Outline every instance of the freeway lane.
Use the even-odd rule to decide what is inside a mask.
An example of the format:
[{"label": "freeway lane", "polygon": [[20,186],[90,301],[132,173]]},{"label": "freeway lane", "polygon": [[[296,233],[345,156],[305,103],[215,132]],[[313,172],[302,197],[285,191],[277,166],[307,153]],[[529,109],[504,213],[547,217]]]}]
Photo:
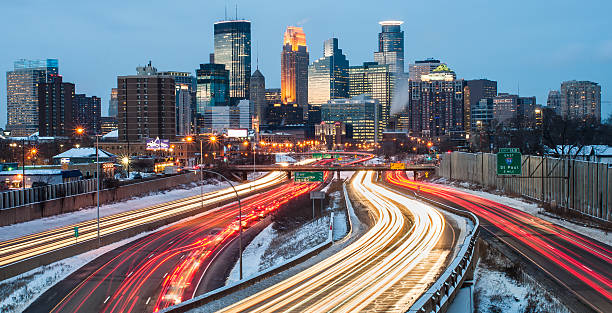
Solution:
[{"label": "freeway lane", "polygon": [[[91,220],[73,225],[22,237],[0,243],[0,268],[32,257],[37,256],[75,244],[74,233],[74,226],[79,227],[79,242],[95,239],[97,235],[96,220]],[[205,194],[204,198],[197,196],[187,198],[137,210],[130,211],[109,216],[100,219],[101,236],[161,219],[205,206],[226,201],[235,197],[234,191],[230,188],[219,190]],[[254,181],[236,186],[238,193],[242,195],[248,194],[253,190],[259,190],[271,187],[285,180],[285,174],[276,171]]]},{"label": "freeway lane", "polygon": [[372,228],[355,242],[339,252],[292,277],[253,295],[224,309],[223,312],[354,312],[359,311],[402,312],[427,288],[427,283],[444,269],[444,262],[451,249],[442,249],[434,251],[444,234],[451,237],[450,241],[454,241],[454,232],[444,232],[447,225],[442,215],[430,206],[414,200],[372,182],[373,172],[358,172],[351,186],[363,203],[369,203],[376,220]]},{"label": "freeway lane", "polygon": [[[208,212],[204,215],[186,222],[177,224],[144,237],[133,243],[112,251],[86,265],[52,288],[33,303],[25,312],[144,312],[153,312],[181,301],[185,297],[192,294],[198,275],[215,252],[237,236],[238,230],[237,216],[238,208],[235,203]],[[247,227],[257,222],[260,217],[275,210],[290,199],[317,188],[320,184],[298,184],[288,183],[269,191],[246,199],[243,203],[243,226]]]},{"label": "freeway lane", "polygon": [[391,173],[387,172],[386,177],[391,184],[420,191],[421,195],[457,207],[469,210],[477,215],[481,221],[481,227],[521,255],[559,284],[559,294],[568,294],[578,299],[589,307],[584,310],[592,309],[597,312],[612,312],[612,248],[604,244],[516,209],[503,205],[487,199],[440,185],[409,180],[404,173]]}]

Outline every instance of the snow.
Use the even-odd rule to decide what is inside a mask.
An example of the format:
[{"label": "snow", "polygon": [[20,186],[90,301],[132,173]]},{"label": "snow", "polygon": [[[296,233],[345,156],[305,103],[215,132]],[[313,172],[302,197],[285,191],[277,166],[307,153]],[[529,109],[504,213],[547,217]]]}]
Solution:
[{"label": "snow", "polygon": [[[475,272],[476,312],[509,312],[513,313],[526,312],[554,312],[561,313],[569,311],[545,294],[540,287],[527,283],[520,282],[509,277],[503,272],[486,267],[479,266]],[[534,311],[529,310],[530,307]]]},{"label": "snow", "polygon": [[274,162],[277,163],[293,163],[297,162],[296,160],[288,155],[284,154],[275,154],[276,161]]},{"label": "snow", "polygon": [[[254,238],[249,245],[245,248],[243,256],[243,277],[252,277],[271,268],[279,266],[299,255],[299,254],[324,242],[328,239],[329,216],[326,216],[305,224],[294,230],[284,233],[280,233],[273,230],[273,223],[268,226]],[[232,269],[225,285],[227,285],[239,282],[239,270],[236,264]]]},{"label": "snow", "polygon": [[106,135],[102,136],[102,139],[117,139],[118,137],[118,128],[107,133]]},{"label": "snow", "polygon": [[268,173],[269,172],[249,172],[247,175],[247,179],[250,181],[252,181],[262,177]]},{"label": "snow", "polygon": [[340,174],[340,179],[345,180],[347,180],[351,178],[354,173],[353,171],[341,171]]},{"label": "snow", "polygon": [[[80,148],[73,148],[57,155],[53,156],[54,159],[61,158],[96,158],[96,147],[82,147]],[[115,155],[98,148],[98,156],[104,158],[108,158],[115,157]]]},{"label": "snow", "polygon": [[343,211],[338,211],[334,213],[333,228],[333,240],[336,241],[342,239],[346,235],[348,230],[347,226],[346,213]]},{"label": "snow", "polygon": [[[78,211],[68,213],[11,225],[0,227],[0,241],[4,241],[32,234],[50,230],[90,220],[95,219],[96,215],[96,206]],[[136,197],[122,202],[104,205],[100,206],[100,216],[103,217],[128,211],[140,209],[188,197],[195,196],[200,194],[200,187],[194,183],[184,188],[179,188],[168,191],[157,192],[143,197]],[[216,184],[209,184],[204,186],[204,193],[209,192],[229,187],[226,183],[219,183],[215,181]]]},{"label": "snow", "polygon": [[[253,276],[262,270],[260,267],[261,260],[265,252],[276,235],[276,231],[272,228],[272,224],[270,224],[254,238],[248,246],[243,250],[243,277],[249,277]],[[231,271],[225,285],[234,283],[239,281],[239,263],[236,263]]]},{"label": "snow", "polygon": [[[580,234],[597,240],[608,245],[612,245],[612,236],[606,231],[586,226],[579,225],[575,223],[548,215],[539,213],[544,210],[535,203],[530,203],[517,198],[513,198],[505,196],[488,193],[483,191],[468,189],[475,186],[462,182],[459,187],[452,185],[455,189],[491,200],[499,203],[522,211],[535,216],[556,225],[564,227]],[[436,183],[444,183],[448,184],[448,181],[444,179],[435,180]]]}]

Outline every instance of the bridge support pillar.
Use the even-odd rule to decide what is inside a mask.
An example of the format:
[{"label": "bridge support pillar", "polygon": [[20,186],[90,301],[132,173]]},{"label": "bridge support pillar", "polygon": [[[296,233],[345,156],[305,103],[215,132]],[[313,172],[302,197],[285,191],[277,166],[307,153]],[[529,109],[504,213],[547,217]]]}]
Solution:
[{"label": "bridge support pillar", "polygon": [[242,179],[243,181],[247,181],[248,179],[248,177],[247,172],[243,171],[242,174]]},{"label": "bridge support pillar", "polygon": [[417,171],[413,171],[413,178],[416,182],[417,178],[417,174],[418,172]]},{"label": "bridge support pillar", "polygon": [[340,171],[336,171],[337,175],[336,174],[337,180],[340,180]]},{"label": "bridge support pillar", "polygon": [[292,171],[286,171],[287,179],[290,179],[288,180],[292,179],[291,172]]}]

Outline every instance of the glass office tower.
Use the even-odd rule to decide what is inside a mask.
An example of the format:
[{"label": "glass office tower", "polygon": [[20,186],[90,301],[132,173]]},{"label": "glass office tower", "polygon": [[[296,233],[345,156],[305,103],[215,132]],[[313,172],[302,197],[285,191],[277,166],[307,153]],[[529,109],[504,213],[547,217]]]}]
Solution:
[{"label": "glass office tower", "polygon": [[281,101],[284,106],[292,106],[298,110],[302,117],[295,120],[287,120],[287,124],[299,124],[308,119],[308,75],[309,55],[306,43],[305,33],[301,27],[288,26],[284,36],[283,46],[281,54]]},{"label": "glass office tower", "polygon": [[250,21],[242,20],[234,20],[230,21],[222,21],[214,24],[214,64],[225,64],[225,69],[229,71],[229,96],[234,106],[241,99],[249,99],[249,93],[251,70],[251,25]]},{"label": "glass office tower", "polygon": [[22,59],[14,62],[14,70],[6,72],[7,86],[7,123],[6,128],[11,131],[11,136],[28,136],[38,131],[39,122],[38,118],[39,112],[38,84],[52,82],[53,77],[57,76],[59,72],[57,59],[36,60],[30,60]]},{"label": "glass office tower", "polygon": [[378,37],[379,47],[378,52],[375,52],[374,57],[375,61],[381,64],[389,64],[391,72],[397,75],[402,75],[404,72],[404,33],[401,28],[402,21],[382,21],[378,23],[382,26],[382,31]]},{"label": "glass office tower", "polygon": [[324,42],[324,56],[310,64],[308,71],[308,101],[311,106],[319,106],[325,103],[331,99],[344,98],[348,98],[348,85],[349,75],[348,71],[349,63],[345,55],[342,54],[342,50],[338,48],[338,38],[330,38]]}]

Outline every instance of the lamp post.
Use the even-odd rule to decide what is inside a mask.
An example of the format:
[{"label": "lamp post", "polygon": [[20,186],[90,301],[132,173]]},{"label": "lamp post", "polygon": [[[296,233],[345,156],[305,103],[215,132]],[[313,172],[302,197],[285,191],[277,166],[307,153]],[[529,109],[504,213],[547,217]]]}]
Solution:
[{"label": "lamp post", "polygon": [[[201,163],[200,170],[203,178],[203,172],[205,172],[217,175],[225,180],[232,188],[236,196],[238,202],[239,212],[239,271],[240,275],[238,276],[241,281],[243,277],[242,254],[242,217],[241,204],[240,197],[237,191],[231,181],[221,174],[217,172],[203,169]],[[201,196],[203,200],[203,192]]]},{"label": "lamp post", "polygon": [[[101,245],[100,230],[100,178],[99,155],[99,135],[95,131],[94,135],[96,138],[96,143],[95,147],[96,151],[96,191],[97,211],[96,209],[97,215],[97,235],[98,247],[102,246]],[[75,131],[77,135],[81,136],[85,134],[85,129],[82,127],[77,127]]]}]

